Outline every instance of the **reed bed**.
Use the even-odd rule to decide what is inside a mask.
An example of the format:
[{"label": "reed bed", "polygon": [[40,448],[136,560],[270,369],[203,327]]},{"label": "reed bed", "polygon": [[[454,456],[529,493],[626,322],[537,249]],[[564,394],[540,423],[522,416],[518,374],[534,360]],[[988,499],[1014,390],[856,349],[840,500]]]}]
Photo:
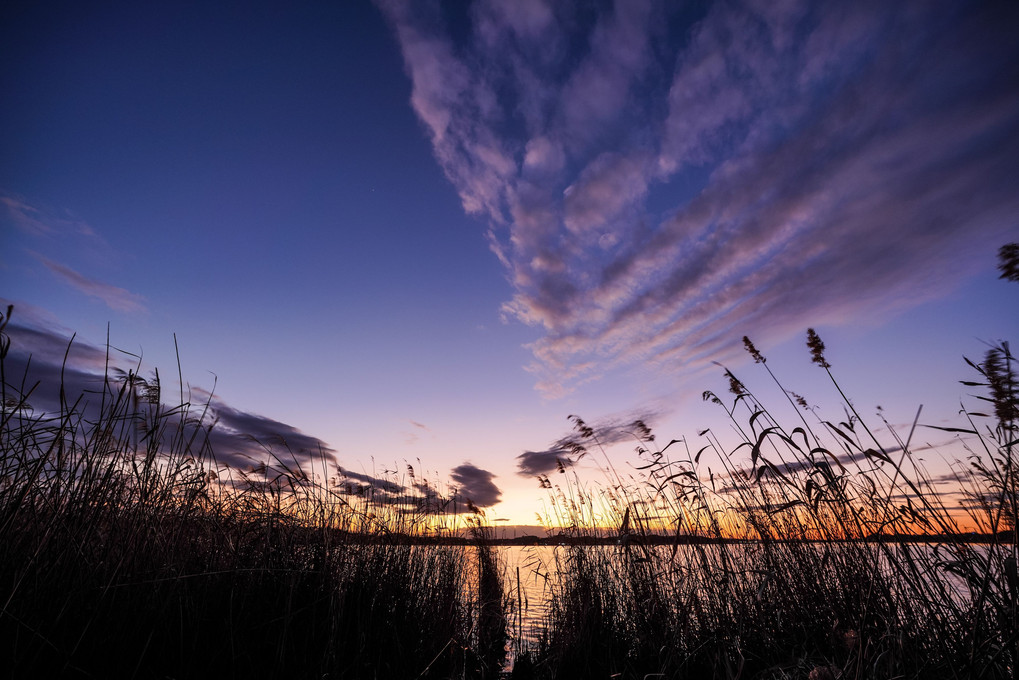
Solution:
[{"label": "reed bed", "polygon": [[[786,424],[727,369],[730,395],[703,394],[726,412],[741,441],[727,451],[712,431],[700,432],[703,446],[696,450],[683,439],[660,446],[642,421],[632,425],[638,461],[621,475],[607,455],[602,464],[608,483],[593,487],[562,465],[558,479],[541,479],[551,495],[548,525],[568,527],[548,571],[554,571],[543,637],[520,665],[519,677],[564,678],[985,678],[1014,678],[1019,637],[1016,523],[1019,398],[1014,359],[1006,343],[990,348],[981,363],[969,362],[980,378],[966,384],[987,389],[982,411],[963,411],[967,426],[944,429],[965,440],[970,456],[953,472],[954,491],[926,470],[912,443],[918,423],[900,434],[886,422],[870,425],[844,396],[842,419],[826,420],[797,395],[787,391],[748,338],[746,348],[788,399]],[[606,454],[595,429],[574,416],[577,441],[573,458]],[[810,329],[807,342],[814,364],[832,376],[821,339]],[[615,547],[594,547],[576,544],[603,537],[605,525],[614,526]]]},{"label": "reed bed", "polygon": [[[3,408],[0,424],[0,645],[1,677],[204,678],[496,678],[505,655],[501,573],[493,551],[482,540],[456,545],[417,545],[406,537],[436,529],[436,516],[428,511],[374,501],[369,489],[352,496],[330,482],[325,455],[312,471],[284,448],[265,447],[266,461],[245,471],[219,465],[209,439],[214,426],[208,403],[191,404],[181,384],[179,404],[167,408],[158,375],[142,379],[136,370],[108,375],[94,394],[62,395],[60,412],[36,414],[29,405],[34,388],[3,372],[11,341],[3,332],[11,311],[0,317],[0,368]],[[477,520],[474,537],[484,539],[486,527]]]}]

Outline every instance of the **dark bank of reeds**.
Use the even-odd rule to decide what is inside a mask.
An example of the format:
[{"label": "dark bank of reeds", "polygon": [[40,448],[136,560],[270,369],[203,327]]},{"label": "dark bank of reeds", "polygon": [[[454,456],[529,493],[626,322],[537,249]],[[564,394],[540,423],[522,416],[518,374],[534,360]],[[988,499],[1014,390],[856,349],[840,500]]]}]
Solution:
[{"label": "dark bank of reeds", "polygon": [[[597,535],[606,523],[617,526],[618,546],[599,548],[566,545],[557,549],[544,636],[526,659],[529,674],[545,678],[971,678],[1011,678],[1015,675],[1019,638],[1016,524],[1019,397],[1014,358],[1005,343],[988,350],[983,362],[970,364],[982,378],[968,385],[987,388],[986,409],[962,412],[969,425],[947,430],[963,438],[970,456],[953,474],[958,494],[927,472],[913,443],[917,424],[901,434],[888,423],[868,424],[843,394],[845,413],[840,421],[824,420],[797,395],[776,384],[788,398],[792,423],[784,423],[727,370],[731,395],[724,400],[708,391],[703,397],[724,407],[742,441],[727,451],[712,431],[701,431],[704,447],[693,451],[684,440],[659,446],[641,421],[632,425],[640,461],[625,477],[605,458],[606,485],[593,489],[561,467],[563,483],[542,479],[552,492],[551,523],[567,526],[574,535]],[[582,443],[573,454],[595,454],[602,448],[595,430],[576,417],[575,428]],[[832,375],[821,339],[811,329],[807,339],[813,362]],[[673,534],[673,546],[647,545],[642,536]],[[778,384],[762,354],[745,338],[747,349]],[[690,537],[749,540],[688,545]],[[897,539],[917,533],[938,537],[930,543]],[[973,529],[989,537],[985,544],[966,543]]]},{"label": "dark bank of reeds", "polygon": [[[468,678],[497,676],[504,654],[501,577],[493,553],[479,541],[474,545],[421,546],[386,538],[420,532],[435,518],[361,498],[357,503],[325,482],[325,469],[311,470],[280,454],[256,471],[229,470],[217,464],[209,437],[212,426],[207,404],[192,405],[182,392],[178,406],[166,408],[158,378],[142,379],[133,370],[117,379],[108,376],[94,394],[63,395],[59,412],[36,414],[30,407],[33,387],[21,384],[22,376],[3,375],[3,409],[0,424],[0,677],[165,678]],[[0,320],[0,372],[11,345]]]}]

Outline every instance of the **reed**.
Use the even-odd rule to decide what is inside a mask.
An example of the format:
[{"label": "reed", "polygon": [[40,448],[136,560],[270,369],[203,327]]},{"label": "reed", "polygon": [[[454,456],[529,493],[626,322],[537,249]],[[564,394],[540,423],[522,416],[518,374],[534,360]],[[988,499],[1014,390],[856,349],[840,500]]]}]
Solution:
[{"label": "reed", "polygon": [[[989,350],[981,363],[969,362],[982,378],[968,384],[986,388],[991,412],[964,411],[969,426],[943,429],[965,438],[972,454],[954,476],[966,495],[963,505],[928,473],[912,445],[917,421],[904,438],[888,423],[868,424],[842,392],[818,335],[811,328],[807,338],[812,361],[828,375],[844,402],[842,420],[823,419],[800,396],[787,392],[751,341],[744,339],[749,352],[799,411],[789,426],[727,369],[730,396],[703,395],[725,410],[741,440],[727,450],[710,430],[701,432],[703,446],[694,452],[683,439],[660,446],[643,422],[632,424],[637,460],[625,476],[606,466],[607,484],[593,487],[565,470],[559,484],[542,479],[552,495],[547,522],[574,537],[596,537],[614,525],[616,547],[562,546],[547,569],[554,570],[544,637],[532,652],[534,676],[552,678],[984,678],[1013,678],[1017,656],[1016,508],[1018,487],[1015,454],[1019,421],[1015,361],[1006,342]],[[604,450],[594,430],[575,418],[576,431],[585,451]],[[973,526],[985,542],[971,545]],[[716,470],[704,469],[709,456]]]},{"label": "reed", "polygon": [[209,402],[192,404],[181,384],[179,404],[168,408],[159,375],[142,379],[137,368],[120,374],[109,371],[95,394],[62,394],[59,413],[35,413],[30,405],[35,387],[3,371],[11,340],[3,331],[11,313],[0,317],[0,375],[4,398],[0,429],[0,652],[3,677],[346,678],[467,678],[496,676],[503,657],[501,608],[491,606],[493,590],[501,591],[501,574],[491,549],[484,545],[415,545],[405,537],[434,527],[435,515],[377,501],[367,489],[353,497],[328,481],[328,460],[302,467],[284,447],[265,445],[267,463],[244,471],[219,464],[209,438],[213,427]]}]

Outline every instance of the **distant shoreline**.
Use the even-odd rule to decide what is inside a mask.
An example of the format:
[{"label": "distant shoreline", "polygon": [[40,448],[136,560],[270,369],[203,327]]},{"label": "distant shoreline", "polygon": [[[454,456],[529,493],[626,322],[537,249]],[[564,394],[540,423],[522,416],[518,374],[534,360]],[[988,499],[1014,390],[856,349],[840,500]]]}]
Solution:
[{"label": "distant shoreline", "polygon": [[951,535],[938,534],[922,535],[883,535],[870,537],[839,540],[827,539],[759,539],[739,538],[723,539],[693,536],[645,535],[630,534],[624,538],[618,535],[600,537],[594,536],[571,536],[559,534],[544,537],[527,535],[510,538],[479,538],[467,536],[428,536],[392,535],[376,537],[350,536],[348,541],[369,543],[378,542],[417,545],[469,545],[480,544],[499,547],[528,546],[612,546],[617,547],[689,545],[704,545],[770,543],[861,543],[878,542],[885,543],[936,544],[940,543],[969,544],[998,544],[1012,542],[1011,531],[992,534],[971,532]]}]

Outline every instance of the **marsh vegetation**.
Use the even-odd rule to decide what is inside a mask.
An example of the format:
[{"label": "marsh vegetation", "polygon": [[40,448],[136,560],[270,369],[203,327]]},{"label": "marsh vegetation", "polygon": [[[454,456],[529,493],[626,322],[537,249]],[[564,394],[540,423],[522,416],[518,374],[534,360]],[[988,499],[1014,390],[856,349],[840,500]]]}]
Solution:
[{"label": "marsh vegetation", "polygon": [[[786,678],[1012,678],[1017,660],[1017,585],[1015,528],[1018,472],[1015,456],[1019,402],[1014,358],[1006,342],[988,349],[982,362],[969,362],[980,378],[967,385],[986,389],[982,409],[963,411],[966,426],[938,429],[964,439],[969,455],[947,475],[931,476],[913,445],[917,422],[901,434],[889,422],[868,423],[844,395],[842,420],[828,420],[783,387],[751,340],[744,338],[746,348],[799,415],[786,425],[728,370],[729,396],[705,392],[703,397],[724,409],[742,440],[728,451],[709,430],[700,433],[704,445],[694,451],[684,439],[661,445],[641,421],[631,427],[639,462],[623,474],[604,457],[605,484],[592,486],[561,467],[560,482],[542,479],[552,496],[549,523],[564,526],[572,537],[600,536],[604,525],[616,526],[617,548],[593,550],[573,540],[533,567],[553,574],[542,633],[524,661],[536,676],[562,678],[609,677]],[[604,455],[596,431],[579,418],[573,420],[581,443],[571,451],[577,457]],[[821,338],[810,329],[807,343],[813,362],[832,377]],[[662,546],[662,533],[671,532],[672,548]],[[723,466],[710,473],[702,458]]]},{"label": "marsh vegetation", "polygon": [[[507,644],[508,625],[521,622],[521,602],[479,515],[472,511],[467,540],[425,544],[407,537],[454,532],[431,507],[374,500],[369,488],[351,489],[330,479],[328,461],[293,457],[285,446],[265,446],[265,462],[246,470],[219,464],[210,441],[210,402],[193,404],[181,382],[172,408],[158,376],[108,372],[94,392],[61,396],[58,412],[37,413],[30,407],[34,386],[4,372],[0,445],[0,636],[6,676],[118,677],[459,678],[500,677],[510,648],[517,678],[1006,678],[1014,676],[1019,632],[1016,520],[1019,395],[1011,350],[1002,342],[971,365],[986,408],[963,412],[966,423],[943,434],[964,438],[970,456],[951,474],[962,501],[926,470],[913,445],[918,422],[902,432],[887,422],[868,423],[846,398],[841,418],[828,419],[783,386],[748,338],[745,347],[789,402],[781,408],[795,420],[786,423],[728,370],[729,395],[703,394],[724,410],[743,440],[726,450],[711,431],[700,432],[701,447],[682,439],[661,444],[642,421],[631,426],[637,461],[625,469],[602,457],[605,483],[593,485],[564,464],[560,474],[540,480],[552,499],[547,519],[566,543],[524,568],[533,576],[550,575],[538,629],[528,641]],[[576,417],[574,459],[606,454],[595,430]],[[820,338],[810,330],[807,344],[818,369],[832,375]],[[614,545],[593,549],[579,539],[604,537],[609,526]],[[708,473],[703,462],[709,457],[723,465]],[[0,360],[11,350],[4,334]],[[987,541],[974,547],[973,530]]]},{"label": "marsh vegetation", "polygon": [[[397,538],[423,532],[442,533],[441,519],[406,504],[376,503],[368,491],[329,482],[324,458],[320,470],[301,464],[283,447],[265,446],[265,461],[246,470],[220,465],[209,441],[213,423],[208,401],[192,405],[182,383],[176,407],[168,408],[158,374],[145,379],[135,370],[108,374],[93,393],[62,395],[59,413],[37,413],[30,407],[35,386],[22,383],[23,376],[3,375],[3,410],[0,425],[0,649],[4,677],[203,678],[443,678],[496,676],[503,659],[502,587],[491,550],[480,540],[428,547]],[[11,341],[4,335],[1,360],[7,356]]]}]

